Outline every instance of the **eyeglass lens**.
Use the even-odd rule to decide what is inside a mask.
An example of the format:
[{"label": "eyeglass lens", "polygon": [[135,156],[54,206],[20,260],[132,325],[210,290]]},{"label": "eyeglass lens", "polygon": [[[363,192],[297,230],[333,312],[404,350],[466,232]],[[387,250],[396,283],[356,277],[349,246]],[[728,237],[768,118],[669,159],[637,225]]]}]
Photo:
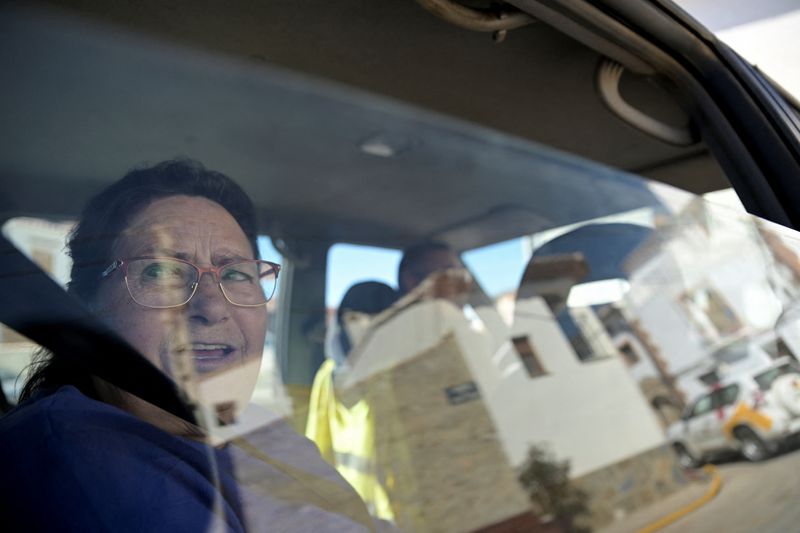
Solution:
[{"label": "eyeglass lens", "polygon": [[[140,259],[129,261],[127,271],[127,284],[132,298],[141,305],[153,307],[168,307],[182,305],[190,299],[199,277],[199,271],[192,265],[178,260],[160,259]],[[276,272],[269,263],[256,261],[229,264],[219,271],[219,281],[226,298],[232,303],[240,305],[259,305],[269,300],[274,292],[276,281]]]}]

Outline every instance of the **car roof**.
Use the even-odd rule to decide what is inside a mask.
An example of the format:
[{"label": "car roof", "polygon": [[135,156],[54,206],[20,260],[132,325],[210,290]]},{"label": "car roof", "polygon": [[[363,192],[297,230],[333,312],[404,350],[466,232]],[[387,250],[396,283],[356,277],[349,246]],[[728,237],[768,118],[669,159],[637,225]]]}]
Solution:
[{"label": "car roof", "polygon": [[[516,236],[505,233],[510,224],[528,233],[652,204],[647,194],[618,194],[632,182],[608,169],[603,185],[596,179],[598,167],[561,154],[564,150],[616,168],[645,175],[700,193],[729,185],[703,146],[681,148],[653,139],[613,116],[596,93],[594,76],[601,54],[541,22],[510,31],[503,43],[493,43],[490,34],[470,31],[444,22],[412,2],[291,2],[234,2],[222,4],[150,3],[145,10],[128,3],[58,1],[59,8],[5,7],[0,30],[0,69],[16,73],[4,82],[2,138],[3,179],[14,183],[2,211],[70,219],[98,187],[115,180],[133,166],[185,154],[236,178],[255,199],[262,231],[279,238],[401,246],[426,238],[440,238],[463,250]],[[631,75],[622,80],[626,97],[664,121],[683,120],[679,106],[650,80]],[[188,15],[178,20],[171,14],[183,4]],[[478,199],[469,192],[479,189],[492,192]],[[393,156],[374,155],[387,147]],[[598,206],[597,193],[609,202]],[[54,193],[43,198],[40,189]]]}]

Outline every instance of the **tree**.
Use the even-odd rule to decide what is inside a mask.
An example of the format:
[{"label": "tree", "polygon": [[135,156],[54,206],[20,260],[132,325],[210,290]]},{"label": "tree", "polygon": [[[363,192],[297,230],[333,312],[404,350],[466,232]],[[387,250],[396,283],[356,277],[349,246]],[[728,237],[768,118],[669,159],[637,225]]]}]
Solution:
[{"label": "tree", "polygon": [[527,458],[520,469],[518,479],[527,492],[537,512],[543,521],[549,520],[565,531],[579,533],[590,532],[590,528],[576,524],[584,517],[589,518],[588,495],[572,483],[569,478],[570,464],[568,460],[559,461],[547,446],[534,446],[529,449]]}]

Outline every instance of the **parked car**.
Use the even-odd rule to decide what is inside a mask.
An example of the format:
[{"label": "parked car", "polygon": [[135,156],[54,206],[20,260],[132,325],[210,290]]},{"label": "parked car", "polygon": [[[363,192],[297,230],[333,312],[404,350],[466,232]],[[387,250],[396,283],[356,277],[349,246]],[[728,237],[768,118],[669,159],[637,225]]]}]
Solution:
[{"label": "parked car", "polygon": [[769,331],[756,335],[750,335],[727,342],[706,355],[697,366],[681,374],[676,382],[686,397],[695,398],[707,391],[709,387],[724,381],[730,377],[759,371],[777,359],[784,356],[793,357],[786,344],[776,331]]},{"label": "parked car", "polygon": [[759,461],[765,459],[778,450],[780,444],[800,431],[800,366],[793,358],[783,357],[773,362],[766,368],[737,374],[713,386],[713,390],[696,398],[685,410],[680,421],[668,427],[668,437],[683,467],[695,467],[712,455],[732,450],[740,452],[748,461]]}]

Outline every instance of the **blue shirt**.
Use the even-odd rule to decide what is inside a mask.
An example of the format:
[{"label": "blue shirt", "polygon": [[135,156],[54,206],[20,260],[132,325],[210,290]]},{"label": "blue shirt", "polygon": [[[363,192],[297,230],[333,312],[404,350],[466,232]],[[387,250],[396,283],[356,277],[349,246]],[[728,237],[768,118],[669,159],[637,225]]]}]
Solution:
[{"label": "blue shirt", "polygon": [[344,514],[302,501],[303,490],[315,492],[314,487],[303,487],[291,473],[294,468],[323,483],[340,485],[344,499],[358,496],[330,465],[324,462],[314,444],[298,434],[282,419],[248,436],[246,440],[280,464],[289,465],[289,469],[279,468],[230,444],[220,449],[167,433],[114,406],[89,399],[72,386],[66,386],[51,394],[25,403],[0,420],[0,465],[3,481],[0,487],[0,525],[3,531],[112,531],[116,532],[291,531],[368,531],[367,527]]}]

